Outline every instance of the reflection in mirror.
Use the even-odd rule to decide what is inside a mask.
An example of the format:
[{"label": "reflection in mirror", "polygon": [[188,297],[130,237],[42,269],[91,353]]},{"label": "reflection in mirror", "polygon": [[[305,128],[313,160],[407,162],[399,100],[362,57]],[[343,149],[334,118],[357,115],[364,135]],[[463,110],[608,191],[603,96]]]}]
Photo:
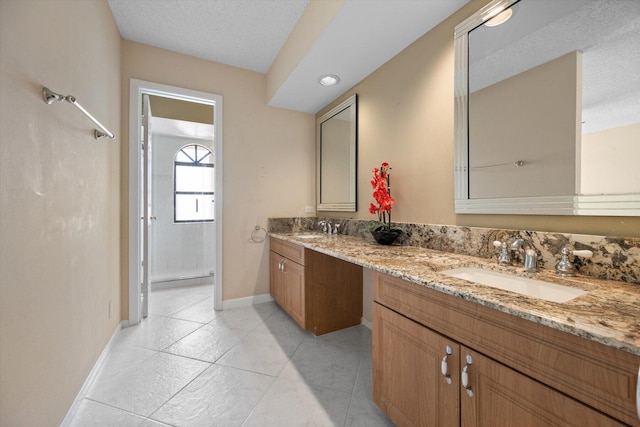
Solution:
[{"label": "reflection in mirror", "polygon": [[[640,60],[640,2],[625,0],[494,0],[456,28],[456,213],[580,214],[585,215],[640,215],[640,170],[636,159],[640,157],[640,75],[637,71]],[[510,18],[498,26],[489,26],[494,16],[510,8]]]},{"label": "reflection in mirror", "polygon": [[357,135],[357,95],[354,95],[318,119],[317,124],[317,211],[356,211]]}]

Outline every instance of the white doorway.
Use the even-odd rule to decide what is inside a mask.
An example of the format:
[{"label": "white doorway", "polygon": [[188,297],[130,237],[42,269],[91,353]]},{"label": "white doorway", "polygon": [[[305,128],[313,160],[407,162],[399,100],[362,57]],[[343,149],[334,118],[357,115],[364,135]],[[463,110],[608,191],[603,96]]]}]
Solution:
[{"label": "white doorway", "polygon": [[143,99],[146,95],[167,98],[212,106],[213,140],[212,146],[215,160],[213,191],[215,195],[213,230],[215,245],[213,249],[214,257],[214,309],[222,310],[222,157],[222,96],[213,94],[133,79],[130,80],[130,110],[129,119],[130,127],[129,198],[129,325],[138,324],[145,315],[150,281],[149,267],[154,258],[149,256],[150,248],[149,237],[153,236],[154,221],[157,217],[151,209],[150,197],[153,193],[144,182],[145,158],[144,149],[149,149],[153,146],[150,140],[145,144],[149,134],[149,125],[143,127]]}]

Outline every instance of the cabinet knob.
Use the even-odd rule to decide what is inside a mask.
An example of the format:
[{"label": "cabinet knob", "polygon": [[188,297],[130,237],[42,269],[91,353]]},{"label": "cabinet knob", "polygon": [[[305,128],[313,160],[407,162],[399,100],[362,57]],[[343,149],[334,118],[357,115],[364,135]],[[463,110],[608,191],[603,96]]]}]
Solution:
[{"label": "cabinet knob", "polygon": [[469,383],[469,368],[473,363],[473,359],[471,355],[467,355],[466,358],[467,363],[465,365],[462,369],[461,380],[463,388],[465,389],[469,397],[473,397],[474,393]]},{"label": "cabinet knob", "polygon": [[452,349],[450,346],[446,346],[446,350],[445,348],[446,353],[441,362],[441,370],[442,374],[445,378],[446,383],[451,385],[452,381],[452,380],[450,375],[448,371],[448,357],[453,354]]}]

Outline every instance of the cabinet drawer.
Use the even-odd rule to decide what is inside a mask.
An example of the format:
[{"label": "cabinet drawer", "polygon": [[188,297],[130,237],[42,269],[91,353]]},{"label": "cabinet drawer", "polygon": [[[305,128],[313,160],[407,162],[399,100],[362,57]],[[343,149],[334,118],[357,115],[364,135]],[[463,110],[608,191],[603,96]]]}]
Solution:
[{"label": "cabinet drawer", "polygon": [[630,425],[640,426],[636,414],[634,393],[640,357],[530,321],[393,277],[379,273],[374,273],[374,300],[430,328],[577,399]]},{"label": "cabinet drawer", "polygon": [[270,240],[270,249],[275,252],[301,265],[305,265],[305,258],[304,247],[285,241],[271,237]]}]

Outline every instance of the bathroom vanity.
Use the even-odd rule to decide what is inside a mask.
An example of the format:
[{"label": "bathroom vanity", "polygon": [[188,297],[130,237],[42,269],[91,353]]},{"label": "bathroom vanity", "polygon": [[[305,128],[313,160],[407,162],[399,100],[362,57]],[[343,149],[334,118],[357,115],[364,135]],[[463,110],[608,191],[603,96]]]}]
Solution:
[{"label": "bathroom vanity", "polygon": [[270,242],[270,291],[273,298],[302,328],[311,331],[315,336],[360,324],[362,316],[362,267],[306,248],[298,244],[271,237]]},{"label": "bathroom vanity", "polygon": [[374,401],[399,425],[447,425],[486,426],[513,425],[513,420],[518,420],[518,425],[597,426],[625,425],[599,412],[596,408],[620,420],[634,423],[634,401],[628,397],[635,380],[638,357],[631,354],[537,324],[383,274],[374,273],[373,361],[374,371]]},{"label": "bathroom vanity", "polygon": [[[472,267],[521,276],[521,267],[499,267],[495,261],[411,246],[383,247],[352,236],[315,236],[302,238],[295,234],[272,234],[272,275],[284,255],[283,244],[304,254],[304,280],[310,278],[310,260],[318,255],[324,264],[313,263],[315,269],[320,265],[331,265],[333,261],[373,269],[373,368],[374,400],[398,426],[492,425],[520,425],[605,426],[626,425],[639,426],[635,398],[640,360],[640,285],[584,277],[561,278],[546,269],[535,275],[538,279],[584,290],[585,294],[563,303],[546,301],[440,274],[451,268]],[[319,311],[318,305],[326,304],[324,315],[331,317],[336,300],[313,300],[307,292],[309,284],[305,283],[305,309]],[[361,313],[362,299],[354,298],[339,309]],[[334,276],[333,288],[344,291],[351,284]],[[272,278],[272,292],[278,300],[278,284]],[[310,316],[306,311],[305,326],[308,330]],[[362,293],[362,283],[356,285]]]}]

